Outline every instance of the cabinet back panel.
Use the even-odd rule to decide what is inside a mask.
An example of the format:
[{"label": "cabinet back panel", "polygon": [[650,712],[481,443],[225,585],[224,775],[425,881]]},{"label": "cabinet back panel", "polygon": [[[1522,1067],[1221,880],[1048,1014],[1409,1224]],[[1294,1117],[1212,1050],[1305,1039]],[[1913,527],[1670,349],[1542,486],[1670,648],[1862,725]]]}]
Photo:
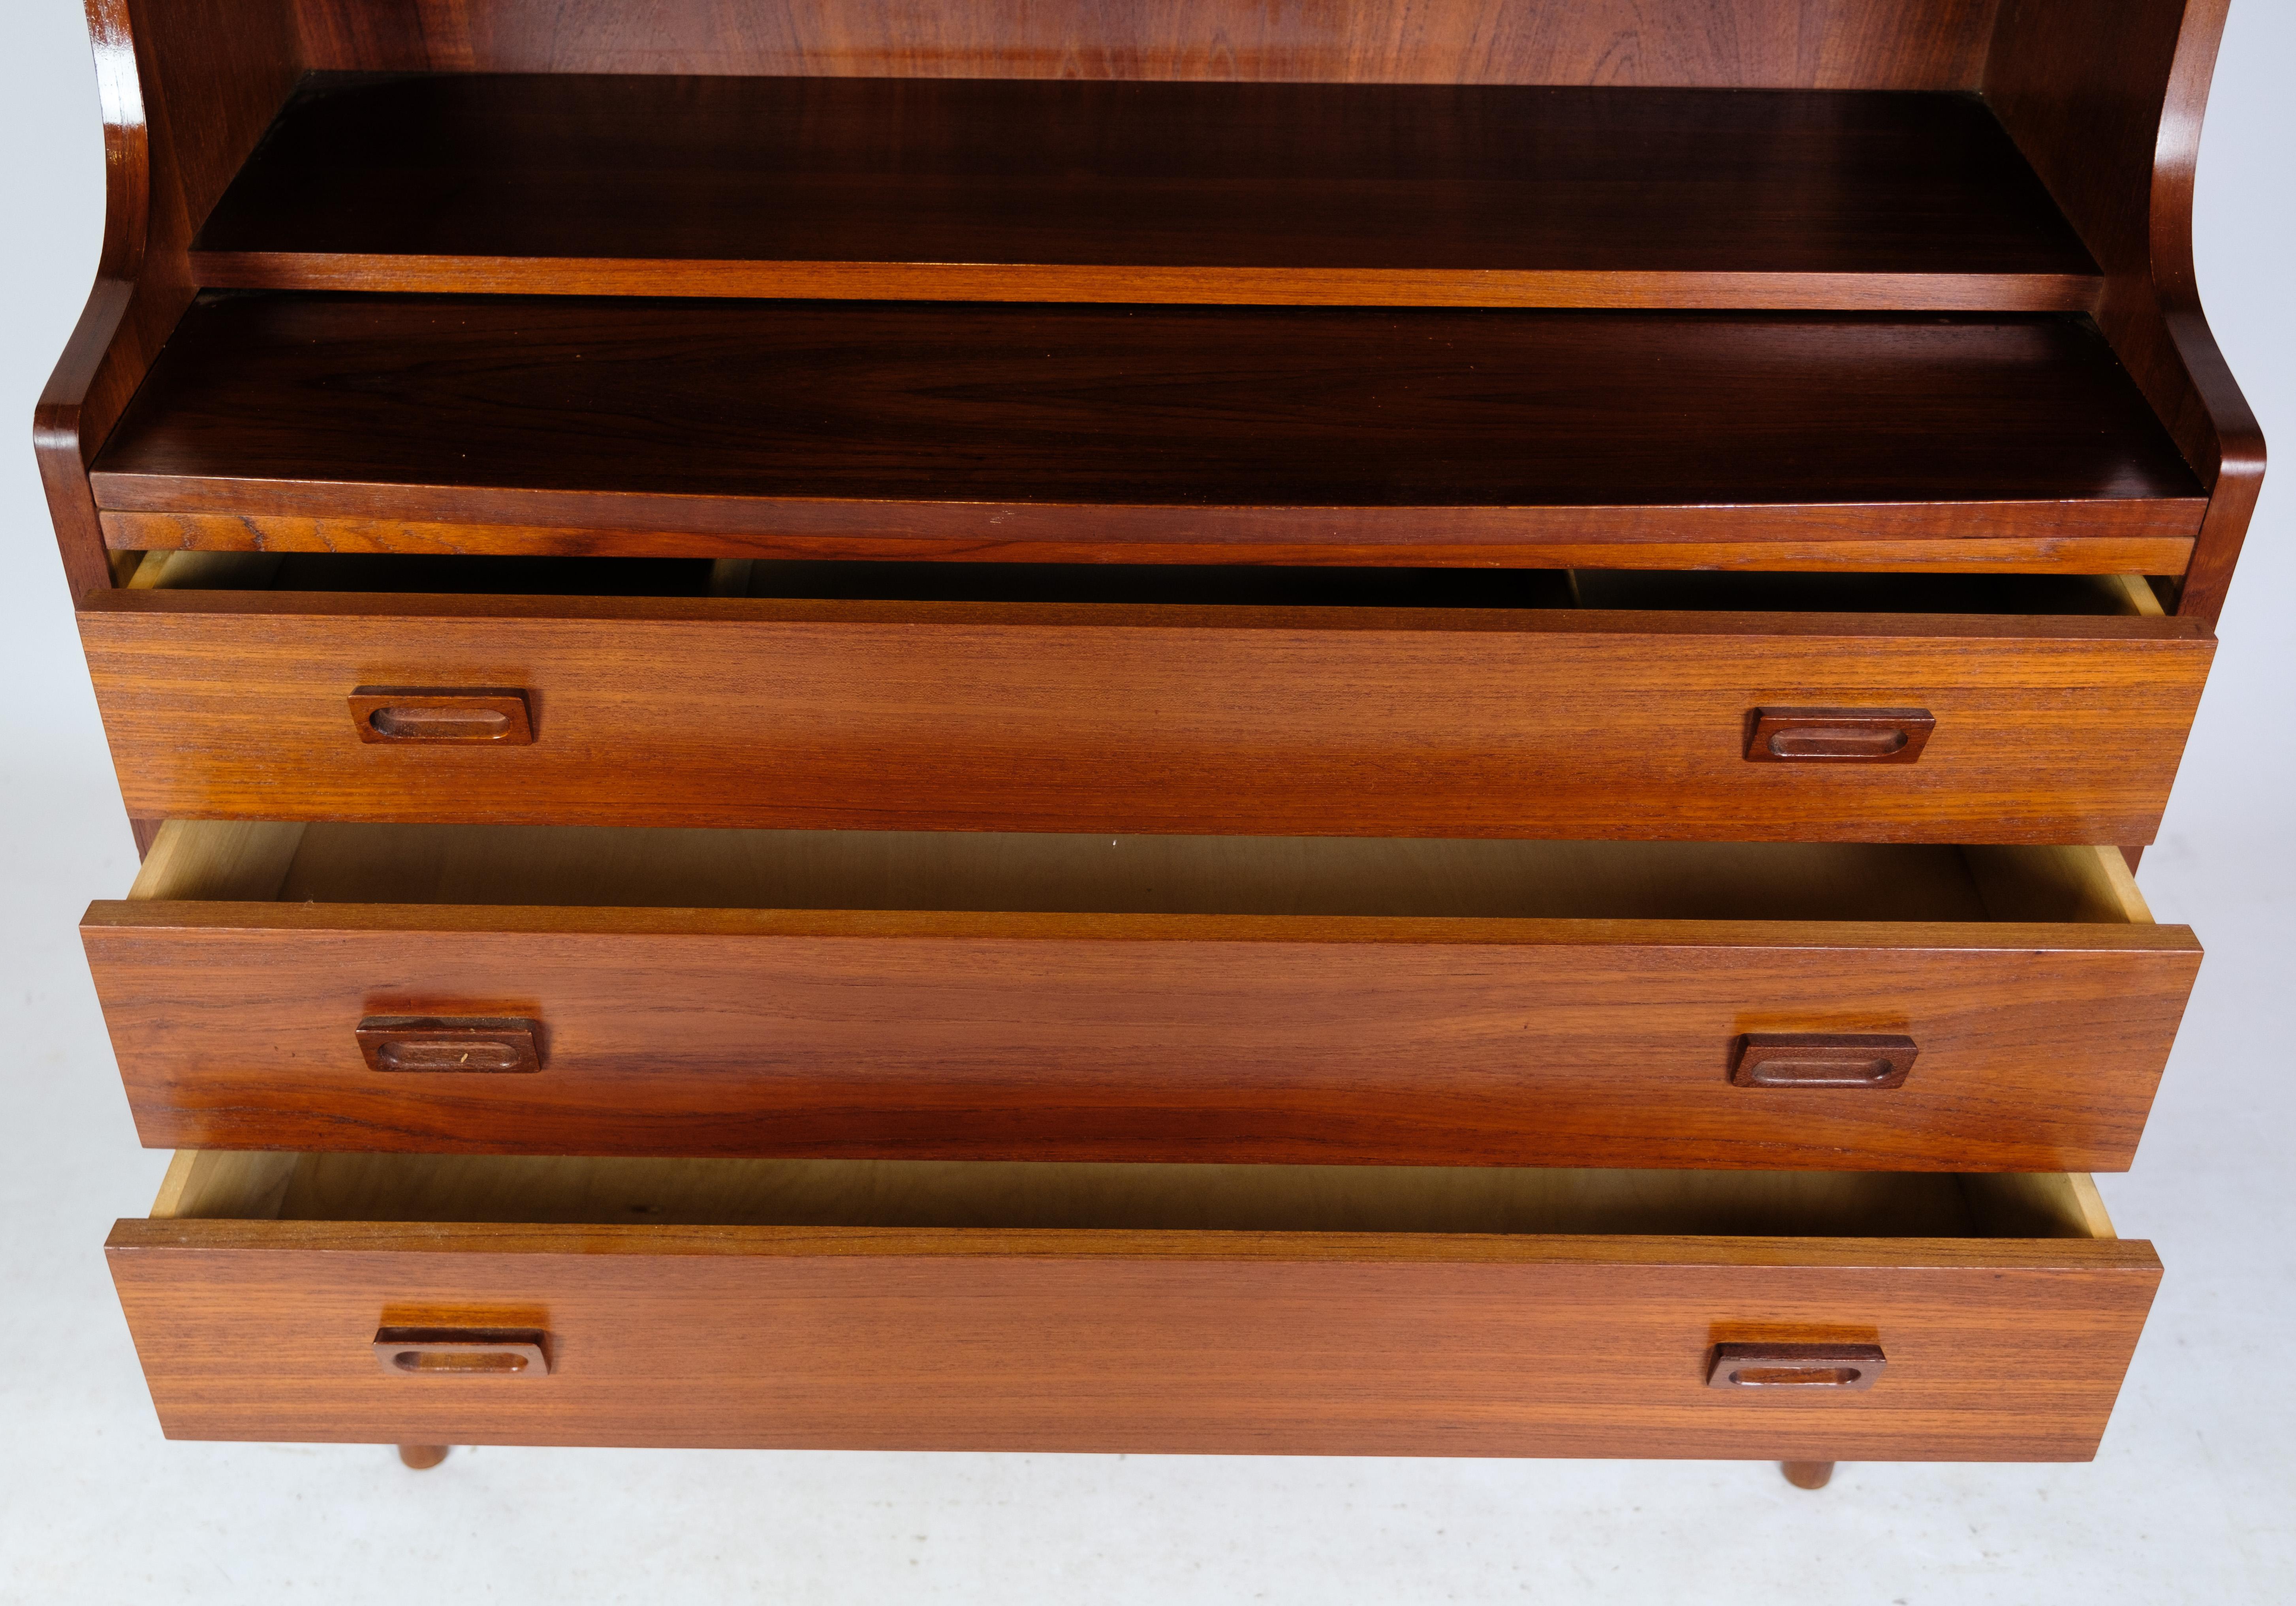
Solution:
[{"label": "cabinet back panel", "polygon": [[1973,89],[1981,78],[1998,0],[298,0],[307,66],[321,70],[758,74],[762,75],[1690,86],[1729,87]]}]

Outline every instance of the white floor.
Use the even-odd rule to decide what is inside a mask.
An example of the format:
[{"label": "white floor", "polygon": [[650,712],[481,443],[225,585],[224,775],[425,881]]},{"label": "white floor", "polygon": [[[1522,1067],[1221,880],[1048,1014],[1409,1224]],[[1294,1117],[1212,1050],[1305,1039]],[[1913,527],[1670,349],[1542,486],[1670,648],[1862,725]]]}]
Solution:
[{"label": "white floor", "polygon": [[[1875,1602],[2279,1602],[2296,1600],[2296,1196],[2287,1149],[2296,1092],[2290,1007],[2296,946],[2296,655],[2287,619],[2296,597],[2296,496],[2284,471],[2251,538],[2215,674],[2163,836],[2141,876],[2160,918],[2195,925],[2210,953],[2136,1169],[2103,1183],[2124,1234],[2154,1240],[2169,1272],[2098,1461],[2086,1466],[1849,1466],[1823,1495],[1792,1491],[1767,1465],[1503,1462],[481,1450],[411,1475],[382,1447],[171,1445],[160,1438],[98,1250],[111,1219],[147,1207],[163,1157],[138,1150],[72,930],[85,902],[124,889],[133,863],[25,440],[0,453],[10,585],[0,603],[0,1599],[9,1602],[823,1601],[1347,1602],[1545,1600]],[[6,145],[0,416],[24,421],[85,293],[102,214],[94,86],[72,0],[10,0],[0,60]],[[2286,309],[2296,127],[2285,91],[2296,22],[2268,0],[2237,0],[2202,169],[2202,277],[2218,331],[2268,430],[2296,442],[2296,326]]]}]

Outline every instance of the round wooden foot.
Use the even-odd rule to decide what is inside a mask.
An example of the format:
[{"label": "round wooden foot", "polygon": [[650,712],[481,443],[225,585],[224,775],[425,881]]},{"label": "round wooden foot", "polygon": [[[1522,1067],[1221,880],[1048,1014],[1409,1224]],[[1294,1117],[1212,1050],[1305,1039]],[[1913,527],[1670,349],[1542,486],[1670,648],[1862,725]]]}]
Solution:
[{"label": "round wooden foot", "polygon": [[1836,1463],[1830,1462],[1806,1462],[1788,1461],[1780,1463],[1781,1470],[1788,1482],[1800,1488],[1807,1490],[1819,1490],[1827,1487],[1833,1474]]},{"label": "round wooden foot", "polygon": [[398,1448],[399,1457],[406,1467],[417,1470],[429,1470],[440,1464],[449,1455],[449,1445],[400,1445]]}]

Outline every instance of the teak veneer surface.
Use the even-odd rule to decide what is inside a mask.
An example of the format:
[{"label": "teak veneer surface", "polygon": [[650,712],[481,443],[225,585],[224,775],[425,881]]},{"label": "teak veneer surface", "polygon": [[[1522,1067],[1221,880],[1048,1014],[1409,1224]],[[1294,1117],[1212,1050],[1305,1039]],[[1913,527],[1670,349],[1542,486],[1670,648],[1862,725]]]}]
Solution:
[{"label": "teak veneer surface", "polygon": [[[2077,1178],[1975,1179],[1630,1172],[1366,1172],[1363,1168],[927,1166],[181,1155],[156,1220],[119,1223],[109,1256],[163,1424],[173,1437],[1188,1453],[1681,1455],[1808,1458],[2077,1459],[2092,1454],[2160,1273],[2149,1245],[2118,1240]],[[1890,1371],[1873,1391],[1813,1398],[1709,1390],[1704,1367],[1716,1342],[1832,1340],[1882,1344]],[[547,1377],[412,1379],[381,1373],[370,1353],[378,1326],[521,1328],[545,1334]]]},{"label": "teak veneer surface", "polygon": [[[1928,508],[1909,531],[1874,507],[1726,541],[1622,523],[1651,565],[1924,567],[1941,559],[1975,569],[2070,568],[2161,576],[2182,614],[2214,621],[2263,474],[2264,441],[2202,317],[2191,268],[2190,210],[2198,136],[2226,0],[1930,0],[1881,7],[1847,0],[1622,0],[1523,8],[1480,0],[1289,9],[1196,0],[1136,6],[1078,0],[888,10],[864,0],[661,0],[642,7],[534,0],[94,0],[89,21],[104,101],[110,196],[99,283],[40,403],[37,444],[67,571],[76,597],[115,584],[105,550],[201,545],[541,550],[579,545],[594,523],[460,523],[394,507],[366,520],[260,515],[247,512],[99,514],[87,467],[193,294],[191,238],[308,72],[643,74],[1251,83],[1980,92],[2104,272],[2096,317],[2117,353],[2209,490],[2199,534],[2098,536],[1997,528],[1938,553]],[[1341,562],[1359,531],[1336,541],[1264,542],[1260,561]],[[1106,558],[1107,533],[1067,549],[1039,530],[1027,556]],[[1150,554],[1163,562],[1234,555],[1226,537]],[[988,552],[976,539],[920,538],[918,556]],[[1464,543],[1442,561],[1493,561],[1488,544]],[[627,542],[664,534],[644,524],[608,536]],[[1580,549],[1553,561],[1601,564]],[[1617,540],[1617,527],[1572,539]]]},{"label": "teak veneer surface", "polygon": [[[345,779],[316,733],[353,684],[533,678],[542,748],[581,734],[591,774],[630,778],[644,807],[816,787],[855,823],[965,821],[1020,776],[1021,813],[1102,828],[1127,787],[1179,821],[1223,787],[1268,822],[1267,792],[1365,794],[1319,826],[1359,830],[1412,790],[1465,789],[1437,816],[1520,830],[1519,798],[1549,789],[1570,716],[1596,757],[1539,816],[1586,821],[1606,787],[1636,830],[1646,792],[1686,790],[1685,827],[1767,817],[1788,831],[1918,833],[1989,810],[2005,833],[2136,841],[2157,809],[2261,473],[2261,438],[2201,317],[2190,268],[2193,154],[2226,0],[1607,0],[1255,8],[1222,0],[987,0],[977,7],[885,7],[857,0],[94,0],[111,189],[100,284],[38,409],[41,467],[130,787],[245,811],[305,762],[325,805],[397,792],[449,814],[538,783],[529,818],[555,818],[578,782],[562,751],[521,771],[406,767]],[[200,283],[190,239],[305,72],[621,73],[1980,90],[2102,270],[2095,322],[2179,451],[2151,459],[2010,372],[2003,459],[2177,469],[2132,488],[1885,501],[1422,501],[1409,470],[1368,503],[1123,503],[851,497],[700,498],[425,475],[318,489],[319,506],[267,506],[288,481],[193,475],[192,503],[107,507],[86,471]],[[712,1208],[676,1225],[578,1210],[540,1225],[516,1213],[548,1159],[500,1175],[495,1215],[462,1218],[488,1189],[450,1182],[445,1215],[395,1221],[400,1186],[371,1165],[340,1189],[293,1156],[183,1156],[158,1219],[117,1231],[111,1258],[168,1430],[429,1443],[809,1443],[815,1445],[1874,1457],[2075,1457],[2094,1449],[2159,1268],[2093,1211],[2075,1236],[2005,1236],[1985,1201],[2079,1194],[2072,1179],[1964,1179],[1961,1219],[1919,1178],[1902,1223],[1940,1237],[1602,1236],[1624,1223],[1539,1218],[1578,1234],[1160,1227],[769,1224]],[[750,602],[733,560],[832,556],[1200,563],[1501,563],[1525,567],[2051,567],[2180,578],[2185,635],[2154,622],[1549,617],[1523,638],[1632,642],[1660,668],[1651,681],[1605,658],[1539,657],[1531,683],[1570,687],[1526,765],[1491,765],[1525,696],[1513,664],[1438,664],[1422,647],[1509,634],[1472,610],[1408,626],[1403,664],[1210,658],[1201,681],[996,631],[1211,630],[1160,642],[1167,655],[1249,638],[1306,657],[1398,626],[1394,616],[1135,609]],[[1778,776],[1759,810],[1714,797],[1719,775],[1656,741],[1684,657],[1729,642],[1714,707],[1810,689],[1792,656],[1820,638],[1852,689],[1936,686],[1946,773],[1906,764],[1900,794]],[[111,594],[136,565],[105,550],[591,551],[723,559],[705,600],[678,597]],[[385,1323],[503,1323],[545,1330],[559,1371],[477,1395],[381,1373],[369,1344]],[[1702,1386],[1713,1343],[1882,1343],[1890,1376],[1839,1400],[1734,1396]],[[1952,442],[1907,418],[1971,419],[1961,395],[1890,393],[1890,362],[1857,356],[1898,414],[1830,401],[1849,438],[1902,434],[1910,461],[1955,464]],[[1765,370],[1686,411],[1723,459],[1838,464],[1812,434],[1734,435],[1749,397],[1799,391]],[[820,656],[897,696],[832,704],[827,734],[757,716],[761,686],[817,697]],[[297,828],[226,825],[218,885],[291,875]],[[649,906],[544,911],[549,936],[663,936]],[[993,365],[987,380],[1079,435],[1110,431],[1103,399],[1029,391]],[[1373,366],[1378,394],[1302,369],[1292,380],[1392,414],[1427,401]],[[1574,284],[1586,299],[1716,290],[1657,271]],[[2088,294],[2089,263],[2075,277],[1979,275],[1983,294]],[[375,433],[295,392],[242,410],[258,434],[301,411]],[[1893,186],[1797,205],[1779,244]],[[690,449],[707,458],[745,398],[715,390]],[[1150,366],[1180,412],[1203,408],[1204,370]],[[1081,795],[1058,754],[1096,740],[1103,791]],[[472,414],[520,415],[447,353]],[[2099,457],[2034,445],[2033,430],[2069,417]],[[1964,701],[1950,654],[1980,659],[1997,701]],[[1962,274],[1914,274],[1889,294],[1961,295]],[[929,718],[952,729],[955,762],[916,763]],[[1214,437],[1280,436],[1248,409],[1216,418]],[[1621,702],[1640,712],[1636,759],[1608,745]],[[1211,772],[1201,801],[1156,790],[1189,767]],[[2023,877],[1965,853],[1973,880],[1997,889]],[[1274,778],[1257,787],[1220,754],[1259,754]],[[2065,666],[2110,642],[2126,674]],[[690,714],[711,693],[735,704],[719,729]],[[1047,652],[1069,685],[1004,664]],[[1455,449],[1431,433],[1406,446],[1442,467]],[[760,654],[758,631],[827,633]],[[1095,696],[1114,705],[1107,727],[1076,724]],[[669,740],[626,737],[668,710]],[[176,649],[189,680],[160,689]]]},{"label": "teak veneer surface", "polygon": [[[586,1154],[819,1155],[1111,1160],[2056,1169],[2128,1164],[2200,957],[2189,930],[2152,926],[2115,850],[1043,836],[176,823],[166,826],[129,902],[92,906],[82,932],[139,1131],[146,1144]],[[538,1019],[545,1065],[536,1075],[388,1074],[367,1068],[352,1031],[367,1016]],[[1744,1032],[1908,1033],[1921,1058],[1900,1089],[1746,1089],[1730,1084],[1734,1044]]]},{"label": "teak veneer surface", "polygon": [[1597,0],[1524,5],[1518,0],[1354,0],[1349,4],[1271,6],[1250,0],[972,0],[962,6],[885,4],[877,0],[292,0],[305,62],[318,69],[512,72],[695,72],[817,76],[1620,84],[1767,87],[1969,88],[1980,78],[1996,20],[1997,0]]},{"label": "teak veneer surface", "polygon": [[86,468],[197,291],[185,254],[188,242],[291,93],[301,72],[297,23],[283,0],[89,0],[86,9],[103,114],[107,206],[95,282],[86,308],[36,407],[35,450],[72,596],[111,583]]},{"label": "teak veneer surface", "polygon": [[2101,285],[2093,261],[1997,122],[1974,96],[1566,87],[456,74],[422,78],[308,79],[193,243],[193,271],[210,287],[1071,301],[2086,309]]},{"label": "teak veneer surface", "polygon": [[[244,808],[316,750],[316,706],[396,669],[558,669],[570,647],[588,668],[536,697],[542,724],[657,669],[620,717],[689,719],[666,688],[820,688],[742,631],[833,624],[835,668],[882,674],[911,702],[890,726],[839,704],[831,760],[753,711],[639,744],[590,737],[592,775],[660,780],[752,820],[759,759],[798,791],[827,779],[832,815],[892,775],[897,823],[925,787],[954,783],[957,818],[1081,737],[1077,709],[1104,689],[1091,662],[1066,690],[960,649],[956,761],[947,772],[913,762],[937,694],[890,653],[854,662],[849,630],[1077,628],[1086,610],[750,604],[732,559],[830,556],[1362,564],[1366,545],[1416,543],[1401,562],[1628,568],[1590,549],[1628,540],[1656,565],[1928,567],[2051,567],[2161,576],[2191,631],[2156,620],[1994,624],[1611,617],[1547,636],[1633,637],[1664,663],[1720,640],[1834,638],[1834,667],[1863,688],[1917,679],[1956,648],[1998,679],[1980,787],[1850,798],[1830,778],[1767,811],[1791,832],[1916,831],[1987,804],[2008,833],[2134,841],[2175,762],[2161,738],[2189,704],[2263,471],[2263,440],[2202,317],[2190,259],[2194,154],[2226,0],[1603,0],[1524,6],[1475,0],[1286,9],[1218,0],[995,0],[955,9],[839,0],[91,0],[111,188],[98,285],[39,406],[37,444],[69,576],[111,677],[104,706],[132,786]],[[88,468],[200,284],[189,242],[304,74],[309,70],[1612,85],[1980,91],[2103,272],[2096,325],[2192,474],[2176,489],[1979,501],[1697,503],[1555,504],[1537,542],[1508,506],[1493,530],[1428,537],[1431,503],[1370,504],[1410,515],[1301,531],[1292,505],[1218,523],[1184,503],[1100,504],[1081,539],[1070,503],[995,507],[1006,529],[890,522],[880,502],[843,525],[696,506],[545,486],[509,517],[452,478],[365,485],[366,513],[217,504],[102,509]],[[1800,1462],[1885,1456],[2083,1455],[2093,1449],[2159,1271],[2147,1246],[2114,1242],[2099,1212],[2072,1238],[1980,1238],[1986,1200],[2079,1193],[2073,1178],[1963,1179],[1969,1219],[1910,1210],[1922,1239],[1623,1237],[1046,1227],[644,1225],[639,1210],[608,1221],[264,1219],[323,1206],[294,1156],[180,1156],[157,1222],[121,1224],[111,1248],[124,1300],[170,1433],[349,1439],[1754,1455]],[[1482,774],[1523,687],[1469,663],[1473,708],[1437,701],[1431,742],[1403,743],[1395,704],[1455,685],[1460,669],[1408,653],[1399,676],[1370,663],[1319,663],[1255,712],[1306,728],[1308,762],[1253,730],[1193,682],[1172,704],[1116,671],[1114,705],[1154,739],[1099,754],[1109,797],[1158,786],[1193,764],[1261,813],[1271,792],[1217,761],[1222,744],[1327,789],[1467,786],[1460,819],[1521,827],[1503,801],[1546,788],[1559,724],[1535,764]],[[113,591],[149,548],[615,553],[724,559],[713,599],[191,596]],[[518,1323],[547,1330],[562,1371],[486,1396],[420,1392],[372,1364],[378,1324]],[[1827,1400],[1739,1398],[1702,1386],[1714,1343],[1818,1340],[1886,1344],[1891,1371],[1875,1391]],[[1554,817],[1589,818],[1596,789],[1681,787],[1700,823],[1760,812],[1712,805],[1713,772],[1603,749],[1612,717],[1568,656],[1539,663],[1598,751]],[[445,766],[317,782],[331,801],[395,789],[448,815],[539,778],[544,819],[578,787],[559,753],[516,776]],[[293,862],[295,827],[226,825],[217,885],[255,886]],[[1392,629],[1365,609],[1344,626],[1271,610],[1245,627],[1290,651]],[[2111,686],[2046,659],[2111,640],[2145,649]],[[1055,820],[1108,812],[1058,772],[1018,812]],[[1734,701],[1810,679],[1734,646]],[[2134,723],[2133,780],[2117,794],[2093,775]],[[1671,688],[1611,667],[1595,691],[1650,702]],[[1740,458],[1780,446],[1730,435],[1742,384],[1709,432]],[[300,620],[356,635],[335,656],[293,635]],[[1141,632],[1206,623],[1186,609],[1120,621]],[[1502,634],[1466,613],[1415,641]],[[1347,704],[1325,724],[1305,691],[1338,683]],[[2005,754],[2011,728],[2042,733],[2030,767]],[[1876,434],[1899,427],[1852,400],[1841,416]],[[2049,745],[2068,721],[2086,723],[2087,754]],[[258,418],[305,411],[299,395],[258,399]],[[217,667],[234,646],[263,667],[235,678]],[[176,652],[192,683],[154,695]],[[1349,829],[1398,811],[1374,795]]]},{"label": "teak veneer surface", "polygon": [[[2215,643],[2197,620],[2151,617],[1210,606],[121,589],[86,599],[81,633],[131,817],[1229,834],[2144,844],[2155,833]],[[360,742],[347,698],[360,685],[523,688],[535,720],[532,745],[485,748]],[[1749,715],[1762,706],[1925,707],[1939,721],[1917,764],[1751,764],[1745,761]]]},{"label": "teak veneer surface", "polygon": [[1543,542],[1906,537],[2190,539],[2206,507],[2197,482],[2092,327],[2070,318],[981,305],[261,294],[204,300],[187,315],[94,469],[96,498],[108,514],[171,515],[183,544],[335,549],[339,521],[353,550],[389,545],[391,521],[472,531],[461,549],[810,556],[1541,564]]},{"label": "teak veneer surface", "polygon": [[2210,621],[2219,614],[2265,474],[2264,436],[2210,332],[2200,301],[2192,244],[2192,209],[2203,111],[2229,0],[2008,0],[2003,6],[1984,84],[1986,95],[2107,272],[2096,317],[2127,367],[2210,490],[2209,511],[2189,572],[2177,589],[2177,611]]}]

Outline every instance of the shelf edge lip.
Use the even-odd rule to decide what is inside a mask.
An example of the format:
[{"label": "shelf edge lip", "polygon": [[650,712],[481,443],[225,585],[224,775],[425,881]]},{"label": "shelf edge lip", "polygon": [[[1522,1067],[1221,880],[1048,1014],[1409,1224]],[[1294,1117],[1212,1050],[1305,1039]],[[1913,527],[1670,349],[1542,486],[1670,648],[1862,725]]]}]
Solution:
[{"label": "shelf edge lip", "polygon": [[1153,540],[1115,545],[1090,540],[799,537],[660,531],[609,533],[609,552],[588,552],[587,532],[511,520],[467,524],[448,520],[270,517],[250,515],[104,511],[97,515],[106,547],[115,553],[165,551],[300,552],[428,556],[565,556],[579,549],[591,556],[685,558],[885,559],[986,563],[1095,563],[1480,568],[1531,567],[1849,572],[2036,572],[2181,576],[2196,542],[2193,534],[2148,532],[1974,536],[1911,531],[1892,538],[1659,535],[1543,540],[1504,547],[1436,541],[1382,545],[1297,539],[1266,542]]},{"label": "shelf edge lip", "polygon": [[[1090,541],[1119,546],[1211,522],[1270,525],[1293,539],[1321,537],[1321,544],[1412,547],[1426,543],[1425,521],[1433,518],[1485,528],[1448,531],[1453,543],[1536,546],[1559,538],[1583,544],[1595,526],[1618,544],[1701,539],[1724,525],[1739,527],[1742,538],[1808,536],[1804,523],[1851,518],[1867,538],[1921,536],[1941,541],[1993,534],[2022,517],[2079,519],[2087,528],[2052,530],[2053,534],[2194,538],[2210,505],[2206,493],[2185,490],[2075,497],[1779,501],[1312,504],[1283,502],[1142,502],[1109,498],[1021,500],[988,496],[931,498],[600,489],[165,474],[97,466],[89,475],[100,513],[267,518],[424,520],[408,498],[488,503],[449,522],[480,527],[519,522],[512,515],[572,530],[704,534],[743,534],[745,515],[784,536],[802,533],[808,515],[826,531],[868,539],[851,524],[855,513],[877,512],[885,526],[873,539],[944,539],[968,533],[990,543],[1028,539],[1027,520],[1054,520],[1071,541],[1072,521],[1081,516],[1139,524],[1140,531],[1096,530]],[[1693,521],[1695,527],[1653,536],[1641,533],[1654,521]],[[1226,535],[1202,544],[1250,543],[1250,536]],[[957,521],[978,529],[929,530],[922,526]]]},{"label": "shelf edge lip", "polygon": [[1420,268],[603,258],[193,249],[192,275],[202,288],[414,294],[456,293],[651,297],[961,301],[1476,308],[1529,309],[2083,312],[2094,309],[2104,284],[2101,272],[1991,270],[1959,271]]}]

